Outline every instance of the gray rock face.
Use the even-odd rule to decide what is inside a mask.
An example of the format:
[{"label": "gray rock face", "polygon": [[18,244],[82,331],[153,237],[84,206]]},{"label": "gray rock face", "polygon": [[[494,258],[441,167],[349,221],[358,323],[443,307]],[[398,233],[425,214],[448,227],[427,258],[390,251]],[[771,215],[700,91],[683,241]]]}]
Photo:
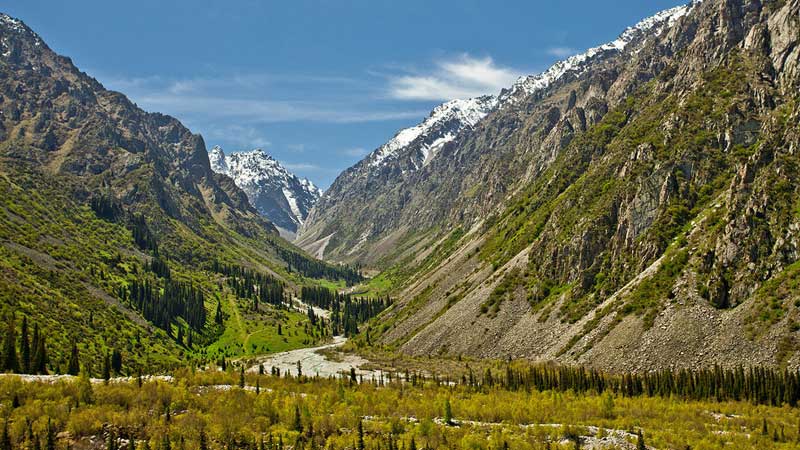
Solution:
[{"label": "gray rock face", "polygon": [[277,161],[260,149],[244,152],[237,152],[226,155],[219,146],[214,146],[209,153],[211,168],[217,173],[229,176],[246,194],[252,206],[277,226],[283,236],[291,239],[307,217],[309,212],[323,193],[310,180],[299,178],[287,170]]}]

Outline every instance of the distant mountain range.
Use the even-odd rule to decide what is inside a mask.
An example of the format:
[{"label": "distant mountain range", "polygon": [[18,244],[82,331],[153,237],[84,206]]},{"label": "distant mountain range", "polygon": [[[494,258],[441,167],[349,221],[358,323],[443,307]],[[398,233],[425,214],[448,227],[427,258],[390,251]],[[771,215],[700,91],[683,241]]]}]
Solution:
[{"label": "distant mountain range", "polygon": [[256,149],[244,152],[236,152],[226,155],[221,147],[215,145],[208,154],[212,170],[220,174],[226,175],[233,179],[234,183],[245,192],[251,204],[257,211],[276,225],[283,236],[289,239],[293,239],[298,229],[305,221],[310,211],[322,194],[321,190],[310,181],[304,178],[299,178],[290,172],[268,154],[261,149]]}]

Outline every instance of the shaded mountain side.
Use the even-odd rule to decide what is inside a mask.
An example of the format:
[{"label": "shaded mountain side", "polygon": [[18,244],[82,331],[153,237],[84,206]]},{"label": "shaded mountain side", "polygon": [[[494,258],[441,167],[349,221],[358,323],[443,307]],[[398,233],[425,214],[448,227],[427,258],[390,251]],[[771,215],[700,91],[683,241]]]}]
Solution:
[{"label": "shaded mountain side", "polygon": [[[353,271],[321,263],[279,237],[276,228],[250,205],[244,192],[229,177],[213,173],[203,139],[169,116],[144,112],[120,93],[110,91],[50,49],[40,37],[19,20],[0,13],[0,219],[0,315],[18,325],[22,315],[37,325],[48,339],[49,370],[64,370],[73,342],[79,345],[81,364],[98,371],[104,355],[114,349],[122,352],[129,373],[137,368],[149,371],[265,349],[238,341],[248,327],[259,325],[257,342],[265,340],[282,320],[286,329],[300,327],[293,340],[278,345],[300,345],[321,337],[318,331],[303,326],[304,315],[281,311],[281,305],[299,285],[323,278],[336,282],[358,276]],[[242,286],[242,279],[253,279],[259,273],[258,300]],[[228,281],[232,273],[240,278],[233,288]]]},{"label": "shaded mountain side", "polygon": [[[505,140],[518,146],[494,146],[495,152],[532,155],[509,166],[525,169],[506,175],[523,179],[500,213],[467,205],[454,214],[486,214],[488,218],[474,226],[457,229],[426,251],[417,252],[378,278],[399,283],[400,302],[379,323],[381,342],[412,354],[463,354],[484,357],[516,357],[588,364],[615,370],[637,370],[677,366],[756,364],[800,366],[798,343],[800,293],[796,284],[800,223],[797,170],[800,141],[798,103],[799,1],[773,2],[706,0],[627,58],[610,58],[581,77],[534,95],[516,115],[524,121],[545,117],[540,110],[550,111],[551,125],[511,128]],[[459,144],[446,148],[459,156],[498,133],[495,122],[506,115],[501,111],[490,116]],[[480,189],[492,189],[490,173]]]}]

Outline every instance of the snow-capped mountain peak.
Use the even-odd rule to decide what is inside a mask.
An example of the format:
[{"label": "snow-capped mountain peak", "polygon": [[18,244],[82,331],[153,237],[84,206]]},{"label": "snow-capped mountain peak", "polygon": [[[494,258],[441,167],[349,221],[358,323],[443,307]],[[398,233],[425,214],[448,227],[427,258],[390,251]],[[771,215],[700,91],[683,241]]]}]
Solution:
[{"label": "snow-capped mountain peak", "polygon": [[272,221],[286,237],[292,238],[323,192],[309,180],[298,177],[289,171],[270,155],[260,148],[244,152],[236,152],[226,155],[222,147],[214,146],[209,152],[209,158],[212,170],[231,177],[235,184],[245,192],[251,204],[263,215]]},{"label": "snow-capped mountain peak", "polygon": [[401,130],[390,140],[367,157],[370,167],[379,167],[389,161],[398,157],[402,151],[416,142],[419,148],[419,164],[426,164],[433,159],[440,148],[454,139],[458,133],[465,128],[473,127],[491,111],[497,105],[497,98],[493,96],[484,96],[463,100],[452,100],[435,107],[430,115],[418,125]]},{"label": "snow-capped mountain peak", "polygon": [[568,58],[556,63],[547,70],[539,74],[521,77],[511,88],[503,91],[499,97],[500,105],[512,104],[519,99],[547,88],[567,74],[571,73],[577,76],[583,73],[589,65],[590,61],[608,54],[625,51],[631,43],[641,37],[663,28],[672,26],[676,21],[690,12],[701,0],[694,0],[688,4],[668,9],[651,16],[628,28],[615,40],[597,47],[591,48],[585,52]]}]

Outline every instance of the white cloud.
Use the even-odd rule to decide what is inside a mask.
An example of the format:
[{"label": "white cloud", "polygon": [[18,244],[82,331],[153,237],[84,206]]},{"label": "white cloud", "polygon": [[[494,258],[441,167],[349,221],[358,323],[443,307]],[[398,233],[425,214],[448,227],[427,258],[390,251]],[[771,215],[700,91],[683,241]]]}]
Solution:
[{"label": "white cloud", "polygon": [[491,57],[477,58],[465,54],[455,58],[437,61],[431,74],[413,74],[397,76],[390,79],[389,94],[392,98],[407,100],[449,100],[459,98],[468,98],[488,94],[494,94],[509,86],[521,76],[522,72],[511,68],[498,66]]},{"label": "white cloud", "polygon": [[555,47],[551,47],[546,50],[547,54],[560,58],[566,58],[574,55],[578,53],[578,50],[570,47],[565,47],[557,46]]},{"label": "white cloud", "polygon": [[365,149],[360,147],[355,147],[357,148],[351,148],[343,150],[340,152],[344,155],[354,157],[362,157],[368,154],[370,152],[369,151]]}]

